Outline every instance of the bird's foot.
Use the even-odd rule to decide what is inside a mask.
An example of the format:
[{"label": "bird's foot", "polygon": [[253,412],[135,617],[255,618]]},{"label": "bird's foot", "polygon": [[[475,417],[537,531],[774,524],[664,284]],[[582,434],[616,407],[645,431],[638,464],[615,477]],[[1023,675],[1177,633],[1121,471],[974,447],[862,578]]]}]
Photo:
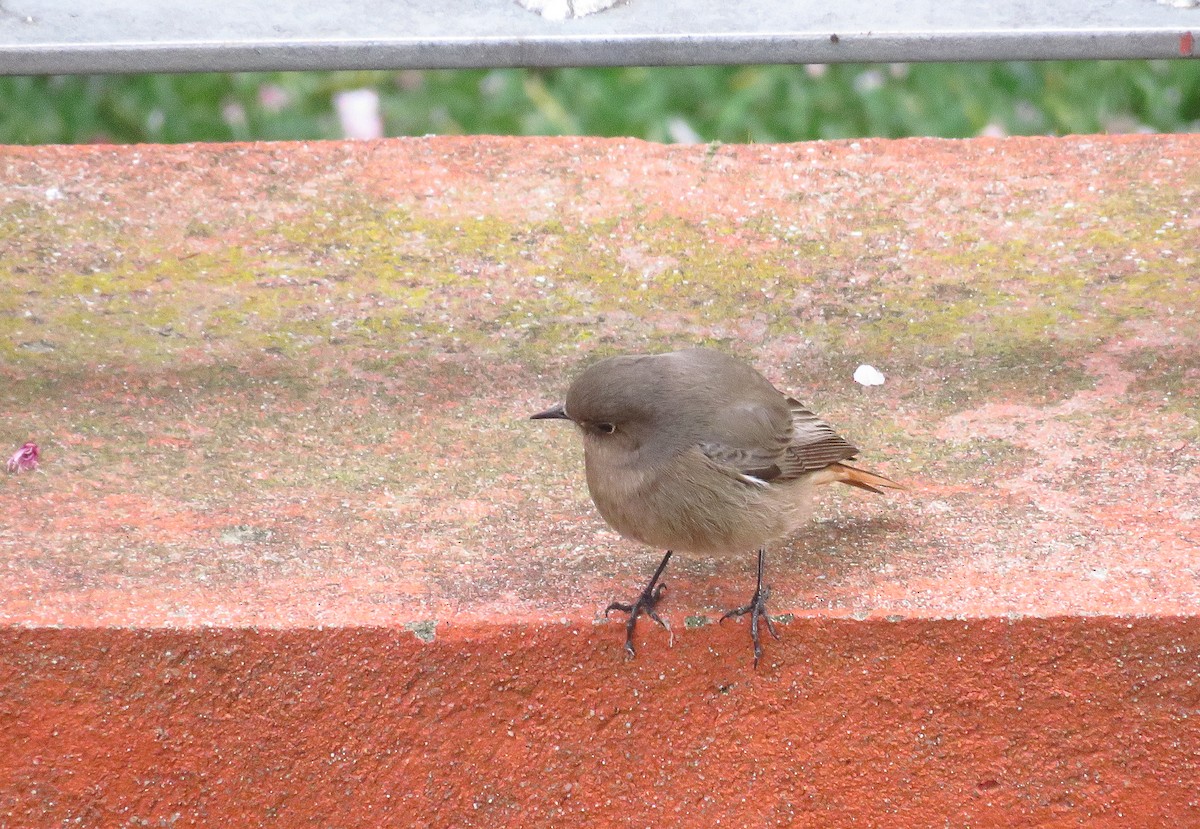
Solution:
[{"label": "bird's foot", "polygon": [[762,654],[762,648],[760,638],[760,620],[764,621],[768,631],[777,641],[780,637],[770,617],[767,612],[766,603],[770,593],[769,586],[759,585],[750,601],[747,605],[726,612],[719,621],[723,622],[728,618],[750,615],[751,619],[750,629],[754,652],[754,665],[756,669]]},{"label": "bird's foot", "polygon": [[669,646],[673,645],[673,633],[669,625],[657,614],[656,607],[667,585],[657,582],[672,555],[671,551],[667,551],[651,579],[635,601],[631,604],[613,601],[604,611],[605,618],[614,610],[629,614],[626,624],[626,639],[624,648],[630,660],[636,655],[633,639],[636,622],[639,615],[645,615],[664,628],[669,633]]}]

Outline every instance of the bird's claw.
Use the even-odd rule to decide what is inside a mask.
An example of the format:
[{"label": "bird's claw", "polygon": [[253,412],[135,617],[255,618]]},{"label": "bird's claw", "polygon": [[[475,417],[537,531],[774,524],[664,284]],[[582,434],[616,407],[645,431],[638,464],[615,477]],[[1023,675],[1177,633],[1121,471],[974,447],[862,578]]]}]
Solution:
[{"label": "bird's claw", "polygon": [[767,612],[766,603],[770,595],[770,588],[762,583],[763,567],[763,554],[760,550],[758,564],[758,578],[756,584],[756,589],[750,601],[747,605],[728,611],[720,618],[719,623],[724,622],[729,617],[739,617],[749,614],[751,618],[750,629],[754,653],[754,666],[756,669],[762,655],[759,625],[760,620],[764,620],[768,631],[776,640],[781,639],[770,616]]},{"label": "bird's claw", "polygon": [[665,590],[666,584],[657,582],[672,554],[669,550],[664,556],[650,581],[635,601],[631,604],[615,601],[609,604],[604,612],[606,619],[613,610],[627,613],[625,649],[628,658],[632,659],[635,655],[633,636],[638,616],[644,614],[666,630],[669,636],[669,647],[673,646],[673,632],[668,623],[657,614],[656,607]]},{"label": "bird's claw", "polygon": [[656,610],[657,603],[665,591],[665,584],[659,584],[653,587],[648,586],[632,604],[613,601],[605,610],[604,614],[606,618],[614,610],[629,614],[626,624],[626,639],[624,647],[629,659],[635,658],[635,648],[633,642],[633,636],[638,616],[644,614],[666,630],[669,636],[669,647],[673,645],[673,632],[667,622],[659,616]]}]

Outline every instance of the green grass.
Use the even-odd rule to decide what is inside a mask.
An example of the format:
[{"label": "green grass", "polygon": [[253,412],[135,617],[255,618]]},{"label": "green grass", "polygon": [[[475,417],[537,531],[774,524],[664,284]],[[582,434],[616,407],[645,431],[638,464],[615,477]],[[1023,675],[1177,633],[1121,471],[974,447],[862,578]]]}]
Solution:
[{"label": "green grass", "polygon": [[377,90],[388,135],[487,134],[635,136],[662,142],[689,137],[733,143],[878,136],[973,136],[985,131],[1000,134],[1050,134],[1147,131],[1179,132],[1200,130],[1200,61],[1169,61],[930,64],[583,69],[22,77],[0,78],[0,143],[168,142],[336,138],[342,135],[332,98],[339,91],[368,87]]}]

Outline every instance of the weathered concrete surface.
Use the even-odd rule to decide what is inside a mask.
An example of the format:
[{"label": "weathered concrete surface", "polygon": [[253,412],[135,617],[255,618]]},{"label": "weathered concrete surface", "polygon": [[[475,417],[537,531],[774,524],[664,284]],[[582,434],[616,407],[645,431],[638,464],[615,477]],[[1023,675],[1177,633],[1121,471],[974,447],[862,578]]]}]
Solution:
[{"label": "weathered concrete surface", "polygon": [[[673,825],[1147,825],[1197,816],[1200,767],[1200,414],[1200,137],[1160,137],[827,143],[762,147],[669,147],[610,140],[427,139],[358,144],[2,149],[0,161],[0,454],[37,440],[42,468],[0,480],[0,824],[18,825],[260,824],[425,825],[548,825],[586,821]],[[863,462],[914,487],[889,499],[829,492],[811,529],[770,556],[775,612],[794,615],[754,674],[744,624],[703,624],[748,597],[752,559],[674,561],[664,611],[675,627],[675,647],[646,625],[637,662],[622,662],[620,627],[592,622],[612,598],[629,598],[659,556],[608,533],[587,503],[576,442],[565,426],[523,420],[561,395],[573,370],[600,355],[697,343],[716,344],[749,358],[864,449]],[[850,381],[860,361],[880,367],[888,383],[866,390]]]}]

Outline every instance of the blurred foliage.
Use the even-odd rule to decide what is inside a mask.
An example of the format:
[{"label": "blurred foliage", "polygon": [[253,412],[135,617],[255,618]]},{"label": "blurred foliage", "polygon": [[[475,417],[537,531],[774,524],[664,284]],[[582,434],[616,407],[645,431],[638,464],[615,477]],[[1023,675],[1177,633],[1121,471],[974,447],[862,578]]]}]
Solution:
[{"label": "blurred foliage", "polygon": [[387,135],[449,134],[581,134],[640,137],[658,141],[776,142],[819,138],[1044,134],[1149,131],[1200,131],[1200,61],[1166,61],[774,66],[533,70],[428,71],[24,77],[0,78],[0,143],[167,142],[338,138],[343,131],[333,103],[337,92],[368,88],[377,92]]}]

